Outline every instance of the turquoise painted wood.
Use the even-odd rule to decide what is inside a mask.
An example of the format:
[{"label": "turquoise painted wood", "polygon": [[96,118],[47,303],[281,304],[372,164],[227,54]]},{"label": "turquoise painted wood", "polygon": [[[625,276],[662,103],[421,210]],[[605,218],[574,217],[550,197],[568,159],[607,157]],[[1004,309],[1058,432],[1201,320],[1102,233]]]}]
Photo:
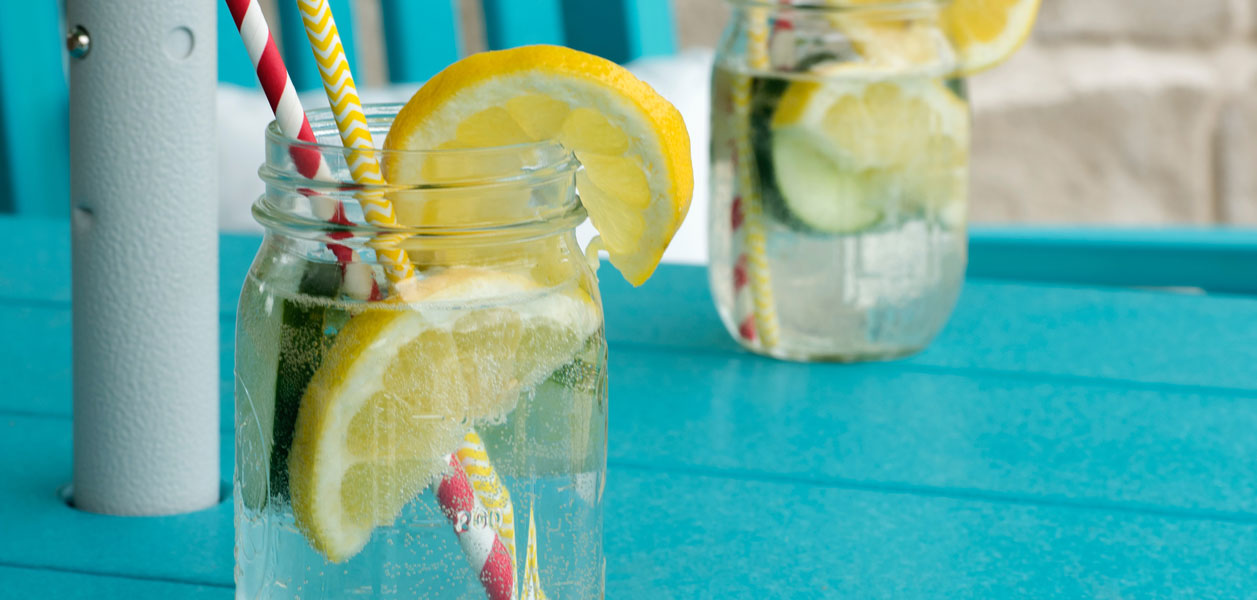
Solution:
[{"label": "turquoise painted wood", "polygon": [[673,54],[676,49],[676,36],[670,0],[604,0],[597,2],[582,0],[563,0],[564,37],[566,45],[619,62],[626,62],[641,57]]},{"label": "turquoise painted wood", "polygon": [[[0,565],[126,576],[214,586],[231,585],[232,538],[231,503],[229,499],[210,509],[189,514],[154,518],[134,518],[100,515],[74,510],[63,501],[58,492],[71,480],[71,420],[7,416],[0,414],[0,448],[11,452],[35,443],[43,455],[36,460],[6,460],[3,466],[6,484],[0,491],[0,516],[7,532],[0,544]],[[228,439],[223,440],[222,466],[224,479],[230,477],[233,453]]]},{"label": "turquoise painted wood", "polygon": [[0,566],[0,582],[4,582],[6,598],[21,599],[54,598],[58,600],[134,600],[148,598],[175,598],[191,600],[230,600],[233,596],[233,587],[225,585],[199,585],[182,582],[165,581],[30,568]]},{"label": "turquoise painted wood", "polygon": [[60,26],[59,3],[47,0],[0,2],[0,212],[14,212],[34,216],[64,217],[69,215],[68,154],[68,95],[63,63],[63,41],[65,33]]},{"label": "turquoise painted wood", "polygon": [[624,10],[627,27],[633,36],[630,42],[630,55],[634,57],[667,56],[675,53],[677,49],[677,35],[672,6],[673,0],[626,0]]},{"label": "turquoise painted wood", "polygon": [[[935,343],[923,353],[896,363],[936,373],[965,368],[1010,374],[1034,373],[1087,380],[1113,378],[1137,384],[1191,386],[1208,385],[1244,389],[1257,387],[1257,371],[1231,367],[1234,358],[1253,356],[1251,340],[1257,339],[1257,298],[1248,296],[1204,296],[1147,291],[977,279],[968,281],[952,319]],[[715,314],[702,269],[664,269],[636,293],[616,276],[603,276],[601,286],[608,303],[622,297],[651,319],[636,318],[637,313],[607,314],[608,338],[651,347],[664,346],[698,352],[739,353],[737,346],[714,321],[694,319],[694,314]]]},{"label": "turquoise painted wood", "polygon": [[[966,369],[1015,376],[1031,373],[1087,381],[1121,380],[1123,385],[1164,386],[1187,390],[1201,386],[1243,390],[1257,389],[1257,370],[1231,367],[1231,359],[1248,357],[1257,336],[1257,297],[1224,295],[1202,296],[1143,290],[970,279],[948,327],[926,352],[896,364],[932,374]],[[614,342],[646,348],[666,347],[702,353],[737,354],[742,353],[716,321],[705,273],[699,268],[664,268],[642,288],[633,289],[605,264],[601,286],[608,307],[621,302],[652,317],[639,319],[633,311],[608,311],[608,337]],[[68,222],[20,218],[0,218],[0,238],[26,250],[0,254],[0,300],[33,309],[65,307],[70,299],[70,281],[58,275],[69,270]],[[255,236],[222,236],[220,302],[225,316],[232,315],[242,280],[260,240]],[[973,260],[980,260],[982,250],[975,250]]]},{"label": "turquoise painted wood", "polygon": [[[681,468],[767,478],[784,477],[839,483],[865,489],[905,490],[938,495],[1109,507],[1160,514],[1207,514],[1220,519],[1250,520],[1257,511],[1257,490],[1246,472],[1257,449],[1257,437],[1246,435],[1257,426],[1257,391],[1202,387],[1192,390],[1043,376],[989,374],[975,369],[938,374],[904,365],[809,366],[768,362],[749,356],[680,352],[666,347],[650,348],[612,341],[611,393],[624,438],[612,445],[611,461],[619,465]],[[0,353],[0,360],[26,374],[0,402],[0,414],[70,418],[68,310],[29,309],[0,313],[0,324],[20,351]],[[220,430],[232,432],[232,319],[223,320]],[[799,433],[810,428],[827,434],[812,438],[808,452],[783,465],[776,457],[797,451]],[[633,310],[629,301],[615,301],[607,310],[620,314]],[[687,442],[694,449],[678,457],[673,448]],[[739,417],[712,429],[734,411]]]},{"label": "turquoise painted wood", "polygon": [[482,4],[485,22],[487,43],[490,49],[502,49],[531,44],[564,44],[562,8],[560,0],[534,0],[527,2],[520,2],[516,0],[483,0]]},{"label": "turquoise painted wood", "polygon": [[453,0],[426,0],[418,3],[413,0],[381,0],[380,4],[388,66],[389,80],[395,83],[411,83],[424,81],[461,56],[463,46]]},{"label": "turquoise painted wood", "polygon": [[1202,288],[1209,291],[1251,294],[1257,293],[1257,230],[1232,228],[1188,228],[1166,229],[1136,228],[1070,228],[988,227],[975,230],[971,238],[970,276],[1107,285]]},{"label": "turquoise painted wood", "polygon": [[[1252,522],[1216,519],[1200,515],[1162,515],[1106,508],[949,496],[820,484],[793,477],[763,478],[677,468],[656,468],[612,463],[606,494],[607,595],[622,598],[737,596],[748,589],[764,590],[774,597],[865,597],[924,598],[955,597],[1159,597],[1238,598],[1257,584],[1249,558],[1257,549],[1257,530]],[[0,489],[0,512],[10,533],[0,540],[0,564],[13,569],[91,573],[186,584],[197,590],[230,586],[232,579],[231,503],[193,514],[156,518],[116,518],[76,512],[50,492],[70,477],[69,420],[0,416],[0,451],[27,459],[21,465],[5,464],[7,486]],[[230,458],[230,439],[224,439],[224,458]],[[223,478],[230,475],[230,461],[224,461]]]},{"label": "turquoise painted wood", "polygon": [[[280,46],[283,57],[297,91],[319,90],[323,88],[322,82],[309,40],[304,28],[297,0],[282,0],[277,3],[279,8],[279,38],[275,40]],[[353,0],[327,0],[335,19],[339,35],[341,39],[351,71],[356,75],[360,75],[357,58],[355,15],[353,8]]]},{"label": "turquoise painted wood", "polygon": [[[1257,298],[975,279],[968,281],[953,321],[930,350],[909,360],[869,365],[800,365],[754,357],[733,346],[716,319],[701,268],[665,266],[642,288],[632,289],[607,268],[601,280],[610,342],[611,419],[606,529],[608,596],[619,598],[738,596],[753,588],[773,597],[1016,597],[1243,598],[1257,588],[1257,473],[1250,458],[1257,454],[1257,381],[1250,366],[1257,360]],[[189,515],[157,518],[118,518],[74,512],[56,494],[70,478],[69,295],[64,221],[0,218],[0,326],[9,340],[0,350],[6,393],[0,399],[0,524],[0,579],[15,597],[228,598],[232,580],[231,503]],[[259,238],[225,235],[221,247],[223,365],[229,373],[234,300]],[[223,419],[222,480],[230,478],[232,427]],[[230,387],[224,379],[221,398],[229,416]]]}]

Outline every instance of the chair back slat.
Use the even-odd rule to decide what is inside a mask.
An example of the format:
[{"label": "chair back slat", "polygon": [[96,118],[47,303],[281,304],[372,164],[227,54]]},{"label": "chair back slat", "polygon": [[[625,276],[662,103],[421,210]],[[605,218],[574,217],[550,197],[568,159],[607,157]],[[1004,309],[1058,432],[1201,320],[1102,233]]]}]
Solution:
[{"label": "chair back slat", "polygon": [[1054,227],[1004,225],[973,226],[970,236],[967,277],[1089,285],[1199,288],[1208,292],[1257,295],[1257,230],[1223,227],[1180,227],[1168,228],[1088,226]]},{"label": "chair back slat", "polygon": [[531,44],[564,44],[561,0],[534,0],[530,2],[520,2],[516,0],[483,0],[483,10],[488,48],[496,50]]},{"label": "chair back slat", "polygon": [[625,8],[627,28],[629,32],[629,51],[632,58],[651,56],[666,56],[675,54],[677,47],[677,36],[672,5],[669,0],[628,0]]},{"label": "chair back slat", "polygon": [[[322,89],[322,82],[304,26],[297,0],[278,0],[280,16],[280,49],[288,68],[295,87],[299,91]],[[327,0],[334,15],[338,32],[346,53],[350,68],[357,77],[361,77],[357,60],[354,12],[352,0]],[[364,85],[365,81],[357,81],[358,86]],[[433,0],[421,0],[422,4]]]},{"label": "chair back slat", "polygon": [[462,44],[453,0],[381,0],[380,6],[388,65],[387,69],[389,81],[396,83],[409,83],[425,81],[445,66],[455,61],[461,56]]},{"label": "chair back slat", "polygon": [[[63,28],[58,0],[0,1],[0,211],[32,216],[65,216],[69,213],[68,156],[68,91],[64,67]],[[482,0],[486,40],[492,50],[534,43],[566,44],[622,63],[643,56],[672,53],[676,46],[670,0]],[[400,83],[420,83],[462,55],[463,48],[456,0],[378,0],[390,81]],[[316,90],[322,85],[301,19],[297,0],[277,0],[277,41],[298,90]],[[256,89],[256,76],[224,1],[218,2],[219,81]],[[352,68],[362,77],[357,58],[354,0],[329,0]]]},{"label": "chair back slat", "polygon": [[676,37],[670,0],[601,0],[594,2],[587,0],[562,0],[565,45],[622,63],[644,56],[665,55],[673,53],[676,48]]},{"label": "chair back slat", "polygon": [[11,1],[0,1],[0,210],[31,216],[64,217],[69,214],[68,93],[64,68],[63,31],[58,2],[45,0]]}]

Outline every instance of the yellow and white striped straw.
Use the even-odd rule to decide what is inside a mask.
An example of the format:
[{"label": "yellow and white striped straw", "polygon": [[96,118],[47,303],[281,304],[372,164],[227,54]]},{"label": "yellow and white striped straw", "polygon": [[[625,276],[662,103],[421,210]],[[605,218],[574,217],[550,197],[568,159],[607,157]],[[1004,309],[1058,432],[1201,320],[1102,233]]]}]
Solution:
[{"label": "yellow and white striped straw", "polygon": [[[349,150],[349,166],[354,182],[366,185],[382,185],[386,183],[376,156],[374,144],[330,7],[326,0],[298,0],[303,21],[343,143]],[[457,453],[457,458],[464,467],[481,502],[503,513],[503,522],[496,527],[498,538],[508,545],[513,573],[516,562],[512,504],[509,493],[501,483],[478,436],[470,431]],[[394,286],[414,277],[414,269],[405,251],[393,247],[404,235],[381,236],[377,251]],[[367,221],[378,226],[394,226],[397,222],[392,205],[381,192],[362,192],[359,196]]]},{"label": "yellow and white striped straw", "polygon": [[[373,141],[331,10],[326,0],[299,0],[299,7],[307,35],[311,44],[328,99],[344,145],[349,151],[348,161],[352,178],[358,184],[376,186],[385,184]],[[389,279],[395,285],[411,279],[415,272],[405,251],[396,247],[405,235],[380,236],[373,244]],[[381,191],[362,191],[358,195],[366,220],[373,225],[383,227],[395,226],[397,222],[393,207]]]},{"label": "yellow and white striped straw", "polygon": [[485,507],[490,511],[501,515],[502,521],[496,527],[499,538],[509,552],[513,573],[517,565],[513,505],[509,491],[501,482],[489,459],[488,453],[481,439],[475,431],[469,431],[455,453],[455,457],[464,469],[473,489]]},{"label": "yellow and white striped straw", "polygon": [[549,600],[540,585],[539,566],[537,555],[536,528],[533,507],[530,505],[529,522],[529,532],[525,566],[523,577],[521,600]]},{"label": "yellow and white striped straw", "polygon": [[[754,163],[751,141],[751,74],[743,74],[735,77],[732,86],[732,105],[736,116],[735,151],[738,157],[737,181],[744,209],[743,232],[756,329],[762,347],[769,350],[778,346],[780,333],[768,263],[761,199],[752,171]],[[748,65],[752,72],[765,72],[770,68],[768,13],[764,8],[748,7],[749,15],[747,53]]]}]

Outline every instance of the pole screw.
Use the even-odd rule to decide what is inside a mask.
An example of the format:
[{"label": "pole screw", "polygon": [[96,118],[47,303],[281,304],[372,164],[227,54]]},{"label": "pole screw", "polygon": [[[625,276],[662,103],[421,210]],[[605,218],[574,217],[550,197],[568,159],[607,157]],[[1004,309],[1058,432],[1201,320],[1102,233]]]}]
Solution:
[{"label": "pole screw", "polygon": [[81,26],[76,26],[66,35],[66,47],[71,57],[78,59],[84,58],[90,53],[91,41],[88,32]]}]

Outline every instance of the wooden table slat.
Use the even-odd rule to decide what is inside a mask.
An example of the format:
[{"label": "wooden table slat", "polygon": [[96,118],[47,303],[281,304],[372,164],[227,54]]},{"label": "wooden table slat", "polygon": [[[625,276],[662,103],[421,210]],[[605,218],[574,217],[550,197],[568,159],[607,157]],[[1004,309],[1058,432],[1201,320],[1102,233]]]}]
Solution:
[{"label": "wooden table slat", "polygon": [[[756,589],[850,597],[916,598],[1009,596],[1020,597],[1150,597],[1237,598],[1257,587],[1257,572],[1250,559],[1257,551],[1257,528],[1250,524],[1207,519],[863,490],[802,483],[755,481],[613,466],[606,492],[605,534],[610,594],[625,598],[735,596]],[[232,582],[231,503],[188,515],[153,518],[109,517],[78,512],[61,503],[56,488],[70,477],[69,423],[61,419],[0,418],[0,453],[28,456],[26,463],[10,468],[0,495],[0,519],[7,527],[0,544],[0,565],[28,566],[223,586]],[[36,456],[22,450],[37,444],[45,450]]]},{"label": "wooden table slat", "polygon": [[[1257,298],[970,279],[950,325],[927,352],[900,362],[858,365],[803,365],[769,360],[743,353],[719,325],[701,268],[664,266],[645,287],[632,289],[604,264],[602,286],[610,345],[611,422],[606,517],[608,595],[616,598],[734,596],[756,589],[836,597],[1139,597],[1240,598],[1257,589],[1257,470],[1251,467],[1257,447]],[[4,597],[227,597],[232,577],[231,502],[189,516],[122,518],[79,513],[62,503],[56,490],[70,480],[71,333],[68,223],[0,217],[0,305],[0,364],[7,365],[6,394],[0,395],[0,452],[7,458],[0,476],[0,579]],[[230,478],[233,314],[237,293],[259,240],[253,236],[223,236],[220,262],[222,478]]]},{"label": "wooden table slat", "polygon": [[[611,459],[667,467],[674,465],[741,470],[855,484],[890,484],[937,491],[967,490],[1019,498],[1063,499],[1094,504],[1212,512],[1228,518],[1257,514],[1257,477],[1250,468],[1257,444],[1257,392],[1240,396],[1218,391],[1143,389],[1083,382],[1047,382],[971,372],[920,373],[885,365],[804,365],[774,362],[747,355],[674,354],[612,343],[610,366],[612,420]],[[0,400],[0,413],[70,417],[68,318],[34,318],[42,309],[0,314],[0,329],[19,332],[29,328],[43,335],[0,351],[0,361],[21,366],[26,376],[14,380]],[[223,323],[220,429],[230,435],[233,421],[230,321]]]},{"label": "wooden table slat", "polygon": [[234,589],[230,586],[199,585],[183,582],[142,579],[101,574],[93,574],[68,571],[4,566],[0,565],[0,580],[5,598],[12,600],[129,600],[173,598],[191,600],[229,600],[234,597]]},{"label": "wooden table slat", "polygon": [[[927,351],[901,364],[981,369],[1021,373],[1104,378],[1142,382],[1257,390],[1257,369],[1235,367],[1257,362],[1257,296],[1201,296],[1110,288],[1093,288],[976,280],[968,282],[954,316],[942,335]],[[607,311],[607,332],[611,341],[665,347],[681,352],[741,353],[720,325],[707,289],[705,272],[699,267],[663,267],[651,281],[636,290],[627,285],[609,265],[604,265],[601,286]],[[21,303],[58,306],[70,300],[69,249],[47,242],[69,233],[64,221],[0,218],[0,240],[24,251],[0,254],[0,299]],[[232,315],[243,279],[260,239],[254,236],[226,235],[222,237],[220,264],[222,313]]]}]

